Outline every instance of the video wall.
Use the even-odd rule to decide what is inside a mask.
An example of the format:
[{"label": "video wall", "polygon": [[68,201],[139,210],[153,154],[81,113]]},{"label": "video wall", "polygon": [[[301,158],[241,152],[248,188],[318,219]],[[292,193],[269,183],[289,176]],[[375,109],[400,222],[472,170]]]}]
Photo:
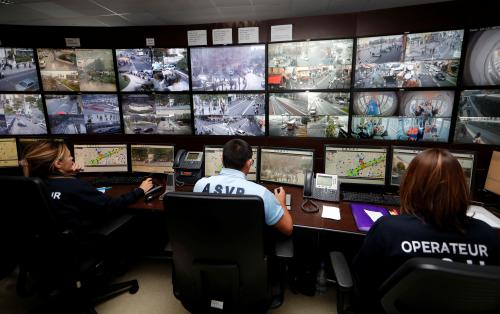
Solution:
[{"label": "video wall", "polygon": [[469,31],[466,49],[462,49],[465,30],[453,30],[368,37],[206,47],[87,49],[20,48],[0,47],[0,135],[138,134],[144,135],[251,136],[337,138],[354,138],[368,142],[372,140],[424,142],[447,142],[500,145],[500,62],[500,27]]}]

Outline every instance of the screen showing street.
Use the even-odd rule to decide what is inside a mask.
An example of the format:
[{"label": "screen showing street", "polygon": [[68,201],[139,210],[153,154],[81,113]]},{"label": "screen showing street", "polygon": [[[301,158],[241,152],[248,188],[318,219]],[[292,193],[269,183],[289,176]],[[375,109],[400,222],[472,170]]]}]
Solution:
[{"label": "screen showing street", "polygon": [[270,44],[268,47],[268,85],[270,90],[290,90],[313,89],[342,89],[350,87],[352,62],[353,44],[353,39],[344,39],[340,40],[332,40],[310,41]]},{"label": "screen showing street", "polygon": [[124,120],[126,134],[181,134],[192,135],[191,124],[192,126],[190,98],[188,94],[168,94],[170,95],[159,94],[153,95],[149,94],[128,94],[122,96],[122,112]]},{"label": "screen showing street", "polygon": [[38,77],[36,69],[36,64],[34,58],[34,50],[30,48],[14,48],[0,47],[0,91],[39,91],[39,86]]},{"label": "screen showing street", "polygon": [[49,94],[45,96],[48,113],[50,126],[52,134],[121,134],[121,127],[117,94],[94,94],[72,95],[57,95]]},{"label": "screen showing street", "polygon": [[464,68],[463,80],[465,85],[472,86],[483,86],[500,85],[500,27],[471,32],[468,44]]},{"label": "screen showing street", "polygon": [[37,94],[0,94],[0,134],[24,135],[47,134],[47,131],[45,118],[41,95]]},{"label": "screen showing street", "polygon": [[272,93],[269,97],[269,136],[323,137],[336,138],[347,138],[348,132],[349,93],[341,93],[300,92],[298,93]]},{"label": "screen showing street", "polygon": [[313,171],[313,163],[314,155],[313,151],[307,150],[279,149],[261,148],[260,180],[286,184],[304,186],[304,176],[306,171]]},{"label": "screen showing street", "polygon": [[481,144],[500,145],[500,90],[466,90],[461,92],[454,137],[454,142],[459,143],[468,143]]},{"label": "screen showing street", "polygon": [[131,170],[134,172],[161,173],[159,174],[173,173],[174,151],[174,146],[158,145],[131,145]]},{"label": "screen showing street", "polygon": [[242,46],[214,47],[190,48],[191,55],[192,87],[194,91],[202,91],[265,90],[265,45],[244,45]]},{"label": "screen showing street", "polygon": [[265,136],[265,94],[193,94],[195,123],[195,134],[200,135],[232,135]]}]

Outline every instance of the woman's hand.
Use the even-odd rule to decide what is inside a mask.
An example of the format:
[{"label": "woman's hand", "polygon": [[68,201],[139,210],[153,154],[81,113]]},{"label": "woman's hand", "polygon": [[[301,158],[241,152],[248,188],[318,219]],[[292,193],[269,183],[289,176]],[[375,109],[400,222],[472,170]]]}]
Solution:
[{"label": "woman's hand", "polygon": [[146,193],[148,191],[153,187],[153,183],[152,178],[148,178],[144,180],[139,187],[141,189]]}]

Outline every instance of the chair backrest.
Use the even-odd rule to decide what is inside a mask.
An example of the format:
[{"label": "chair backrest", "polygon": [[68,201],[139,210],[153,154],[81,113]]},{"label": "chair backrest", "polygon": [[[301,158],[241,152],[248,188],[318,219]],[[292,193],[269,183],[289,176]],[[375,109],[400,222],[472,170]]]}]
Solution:
[{"label": "chair backrest", "polygon": [[388,314],[397,313],[452,313],[456,314],[467,313],[500,313],[500,266],[484,266],[450,262],[432,258],[412,258],[404,264],[382,284],[380,290],[382,297],[381,302],[384,309]]},{"label": "chair backrest", "polygon": [[265,240],[264,207],[262,199],[256,196],[241,196],[200,193],[175,192],[166,194],[164,201],[169,237],[172,245],[174,269],[173,274],[174,293],[187,309],[193,312],[209,312],[213,309],[217,312],[240,313],[255,313],[267,309],[270,301],[270,292],[268,280],[267,258],[265,254]]}]

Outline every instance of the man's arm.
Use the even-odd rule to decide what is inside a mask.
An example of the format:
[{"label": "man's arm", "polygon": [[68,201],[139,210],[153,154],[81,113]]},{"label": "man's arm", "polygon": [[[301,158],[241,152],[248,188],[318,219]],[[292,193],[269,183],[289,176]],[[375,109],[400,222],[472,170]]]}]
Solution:
[{"label": "man's arm", "polygon": [[280,219],[274,226],[282,233],[288,236],[292,235],[293,227],[293,222],[290,214],[286,207],[286,195],[285,191],[283,187],[280,187],[276,189],[275,188],[274,193],[276,198],[280,204],[283,211],[283,215]]}]

